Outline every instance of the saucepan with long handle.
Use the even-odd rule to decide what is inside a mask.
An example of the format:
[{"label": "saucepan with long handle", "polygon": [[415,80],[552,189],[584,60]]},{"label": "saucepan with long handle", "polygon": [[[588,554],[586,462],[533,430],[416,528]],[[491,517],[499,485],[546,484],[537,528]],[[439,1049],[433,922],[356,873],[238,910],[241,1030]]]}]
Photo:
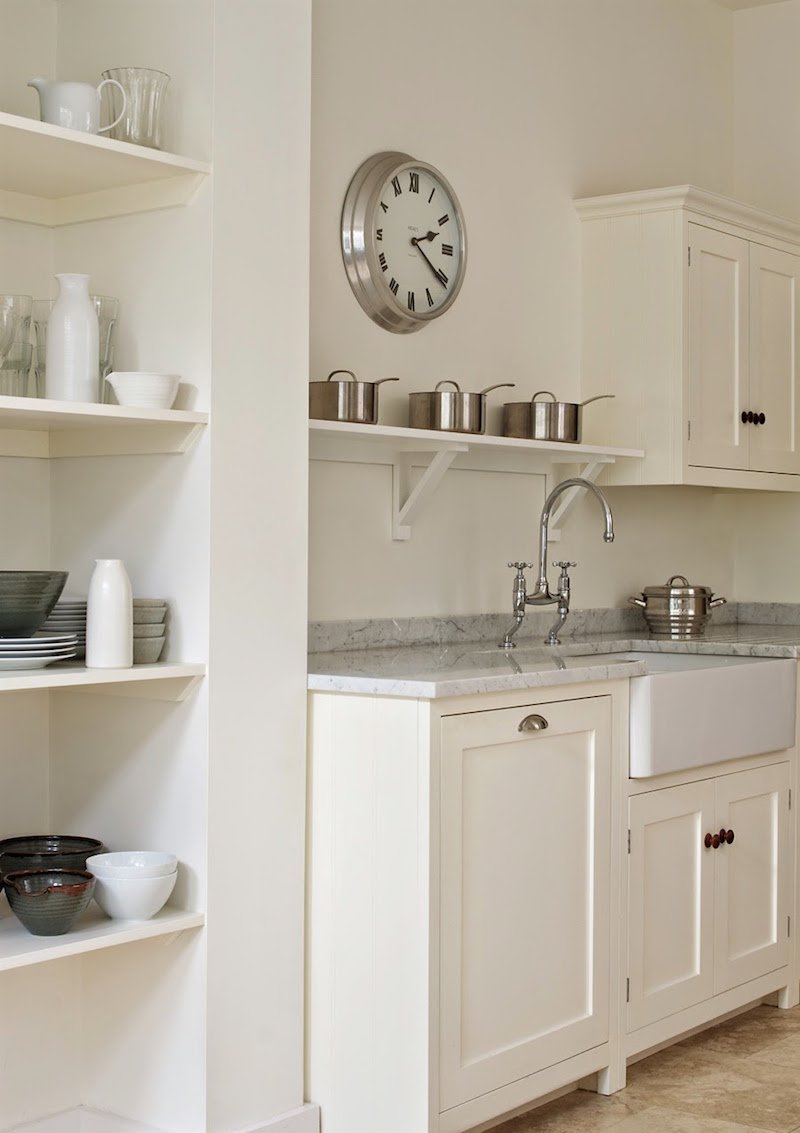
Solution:
[{"label": "saucepan with long handle", "polygon": [[[458,382],[447,379],[437,383],[433,391],[412,393],[409,397],[409,426],[413,428],[476,434],[484,434],[486,425],[486,395],[493,390],[500,388],[513,388],[514,383],[500,383],[492,385],[477,393],[461,391]],[[451,389],[440,388],[448,385],[455,388]]]},{"label": "saucepan with long handle", "polygon": [[[399,381],[396,377],[385,378],[374,382],[359,381],[352,370],[333,370],[325,381],[309,382],[309,416],[314,419],[365,424],[376,424],[378,419],[378,387],[385,382]],[[344,380],[333,380],[337,374],[348,375]]]},{"label": "saucepan with long handle", "polygon": [[579,403],[558,401],[551,391],[541,390],[536,392],[530,402],[505,403],[504,408],[503,434],[508,437],[568,443],[580,443],[581,437],[583,407],[595,401],[614,397],[614,395],[597,395]]}]

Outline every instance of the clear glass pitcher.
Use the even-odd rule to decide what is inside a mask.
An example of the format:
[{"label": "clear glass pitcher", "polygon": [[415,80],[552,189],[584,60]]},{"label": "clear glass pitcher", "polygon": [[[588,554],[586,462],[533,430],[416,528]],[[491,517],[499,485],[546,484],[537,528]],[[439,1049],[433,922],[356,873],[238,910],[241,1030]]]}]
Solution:
[{"label": "clear glass pitcher", "polygon": [[168,74],[154,69],[130,67],[108,69],[102,72],[103,79],[112,79],[119,83],[126,97],[127,105],[123,108],[122,93],[115,87],[107,87],[104,96],[110,99],[110,116],[112,120],[120,118],[107,135],[114,139],[158,149],[162,149],[162,115],[165,92],[170,79]]}]

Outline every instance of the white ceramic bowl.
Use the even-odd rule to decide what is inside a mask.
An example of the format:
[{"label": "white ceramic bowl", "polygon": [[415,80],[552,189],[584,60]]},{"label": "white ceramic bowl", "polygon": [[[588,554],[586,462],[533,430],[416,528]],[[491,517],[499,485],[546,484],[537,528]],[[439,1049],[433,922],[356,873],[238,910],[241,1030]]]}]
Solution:
[{"label": "white ceramic bowl", "polygon": [[167,852],[147,851],[118,851],[93,855],[87,859],[86,869],[98,876],[126,879],[164,877],[175,872],[178,864],[176,855]]},{"label": "white ceramic bowl", "polygon": [[178,392],[180,377],[176,375],[160,374],[141,372],[111,372],[107,378],[120,405],[131,407],[168,409],[172,407]]},{"label": "white ceramic bowl", "polygon": [[101,877],[95,874],[96,880],[94,896],[101,909],[112,919],[135,920],[147,920],[157,914],[167,901],[176,883],[177,871],[164,877],[146,878],[115,878]]}]

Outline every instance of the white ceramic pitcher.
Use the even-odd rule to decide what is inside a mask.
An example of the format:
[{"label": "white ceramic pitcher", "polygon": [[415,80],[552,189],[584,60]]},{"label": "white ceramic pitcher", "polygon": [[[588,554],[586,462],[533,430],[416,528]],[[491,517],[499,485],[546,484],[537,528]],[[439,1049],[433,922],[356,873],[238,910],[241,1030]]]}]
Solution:
[{"label": "white ceramic pitcher", "polygon": [[[36,89],[40,97],[40,121],[67,128],[95,134],[106,132],[112,129],[124,116],[127,104],[127,96],[121,84],[113,79],[104,79],[96,88],[89,83],[33,78],[26,84]],[[115,121],[104,127],[100,127],[101,89],[109,84],[119,88],[122,98],[122,109]]]}]

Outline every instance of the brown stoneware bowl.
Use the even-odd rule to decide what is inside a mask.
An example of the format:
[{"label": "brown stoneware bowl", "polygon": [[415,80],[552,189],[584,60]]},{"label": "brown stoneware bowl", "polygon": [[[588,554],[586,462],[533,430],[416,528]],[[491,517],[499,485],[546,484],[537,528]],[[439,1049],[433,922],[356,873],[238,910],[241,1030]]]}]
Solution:
[{"label": "brown stoneware bowl", "polygon": [[81,836],[43,834],[12,837],[0,840],[0,879],[11,872],[50,869],[85,870],[87,856],[104,852],[105,848],[100,840]]},{"label": "brown stoneware bowl", "polygon": [[95,877],[87,871],[72,871],[56,869],[11,872],[3,877],[3,886],[12,910],[24,926],[31,934],[39,936],[54,936],[67,934],[91,900],[95,885]]}]

